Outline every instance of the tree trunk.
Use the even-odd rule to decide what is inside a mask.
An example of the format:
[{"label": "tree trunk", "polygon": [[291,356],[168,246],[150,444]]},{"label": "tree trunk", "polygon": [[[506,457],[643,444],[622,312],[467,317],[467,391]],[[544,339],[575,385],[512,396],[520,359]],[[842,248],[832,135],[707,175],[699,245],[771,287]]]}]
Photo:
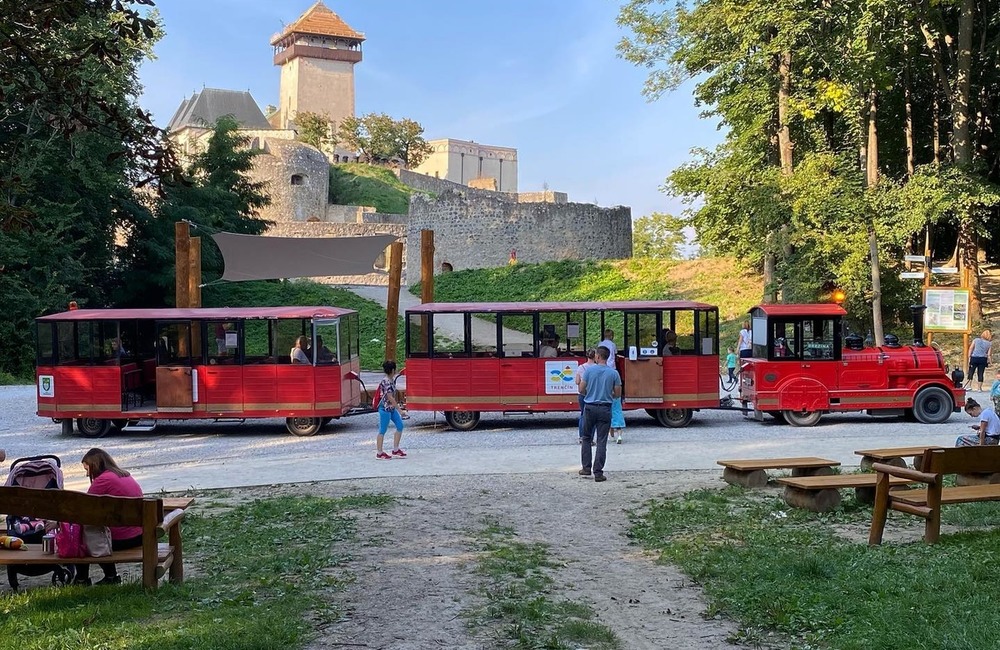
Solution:
[{"label": "tree trunk", "polygon": [[935,164],[941,164],[940,131],[940,108],[936,93],[933,102],[932,122],[933,122],[932,144],[933,150],[933,160]]},{"label": "tree trunk", "polygon": [[[791,52],[785,50],[779,57],[777,64],[779,80],[777,103],[778,121],[777,137],[781,172],[783,176],[790,176],[793,172],[793,145],[788,124],[789,104],[791,92]],[[771,283],[765,285],[765,301],[775,302],[777,298],[777,289],[775,267],[776,243],[773,234],[769,239],[768,254],[770,260],[765,257],[765,282],[767,282],[768,266],[770,262]],[[787,258],[792,252],[788,243],[788,225],[782,225],[778,234],[782,247],[783,253]],[[784,301],[784,291],[782,297]]]},{"label": "tree trunk", "polygon": [[909,64],[909,57],[908,46],[904,44],[904,57],[906,60],[904,70],[904,113],[905,117],[904,126],[904,131],[906,147],[906,158],[907,178],[912,178],[915,171],[915,156],[913,134],[912,99],[911,86],[911,76]]},{"label": "tree trunk", "polygon": [[[867,121],[868,125],[866,165],[866,186],[870,190],[876,186],[879,180],[879,153],[877,127],[877,92],[873,84],[869,92],[869,97]],[[869,229],[869,240],[872,284],[872,300],[873,330],[876,342],[880,344],[884,340],[881,298],[881,285],[877,238],[873,222]]]}]

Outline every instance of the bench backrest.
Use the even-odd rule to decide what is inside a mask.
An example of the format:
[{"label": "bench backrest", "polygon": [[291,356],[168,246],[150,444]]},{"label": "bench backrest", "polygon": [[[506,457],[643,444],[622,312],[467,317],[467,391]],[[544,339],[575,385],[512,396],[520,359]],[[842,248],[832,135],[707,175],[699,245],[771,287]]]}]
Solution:
[{"label": "bench backrest", "polygon": [[979,473],[989,473],[1000,472],[1000,446],[974,446],[966,447],[927,449],[924,454],[921,466],[921,471],[934,474]]},{"label": "bench backrest", "polygon": [[0,486],[0,513],[27,516],[43,519],[78,523],[87,525],[155,527],[163,518],[163,507],[161,499],[121,497],[89,494],[74,491]]}]

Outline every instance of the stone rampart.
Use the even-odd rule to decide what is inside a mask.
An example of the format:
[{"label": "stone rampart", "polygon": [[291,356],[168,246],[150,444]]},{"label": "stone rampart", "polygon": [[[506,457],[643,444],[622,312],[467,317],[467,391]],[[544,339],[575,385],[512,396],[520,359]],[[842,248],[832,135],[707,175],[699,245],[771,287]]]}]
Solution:
[{"label": "stone rampart", "polygon": [[524,192],[517,194],[517,201],[524,203],[558,203],[560,204],[568,202],[568,195],[563,192],[558,192],[546,190],[539,192]]},{"label": "stone rampart", "polygon": [[[407,239],[419,243],[421,229],[435,230],[435,271],[498,267],[507,264],[512,250],[516,250],[518,260],[527,264],[563,259],[624,259],[632,256],[631,209],[623,206],[604,208],[592,204],[570,203],[519,203],[499,198],[493,193],[468,192],[459,192],[448,190],[434,199],[415,194],[411,197]],[[420,246],[407,248],[406,267],[413,270],[406,283],[418,281],[421,265]]]},{"label": "stone rampart", "polygon": [[376,208],[368,206],[340,205],[336,204],[327,204],[326,217],[325,221],[335,223],[357,223],[364,222],[364,213],[374,213]]},{"label": "stone rampart", "polygon": [[437,178],[427,175],[400,168],[394,170],[401,182],[410,187],[435,194],[440,194],[447,191],[458,191],[483,196],[492,196],[511,201],[516,200],[516,194],[496,192],[485,189],[472,188],[465,185],[444,179]]},{"label": "stone rampart", "polygon": [[[276,224],[266,232],[264,236],[287,237],[350,237],[369,236],[379,234],[394,234],[404,242],[404,274],[406,259],[406,227],[399,224],[375,223],[339,223],[317,222],[285,222]],[[384,286],[388,286],[388,274],[384,271],[380,272],[372,270],[372,273],[360,275],[316,277],[311,279],[327,284],[338,285],[350,284]],[[375,265],[383,268],[387,267],[387,254],[375,261]]]}]

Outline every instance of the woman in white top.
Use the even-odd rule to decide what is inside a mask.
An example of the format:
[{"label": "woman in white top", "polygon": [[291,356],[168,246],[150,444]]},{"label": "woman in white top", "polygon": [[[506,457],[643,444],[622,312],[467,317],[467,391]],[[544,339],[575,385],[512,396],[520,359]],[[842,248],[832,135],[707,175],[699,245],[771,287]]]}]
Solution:
[{"label": "woman in white top", "polygon": [[982,392],[985,368],[988,364],[990,359],[991,343],[992,335],[990,330],[984,330],[978,338],[974,339],[970,348],[970,353],[968,379],[968,384],[972,383],[974,370],[977,374],[977,380],[979,385],[978,390]]},{"label": "woman in white top", "polygon": [[741,358],[750,358],[752,355],[752,334],[749,321],[744,321],[743,326],[739,333],[737,343],[738,356]]},{"label": "woman in white top", "polygon": [[306,348],[308,344],[308,340],[304,335],[297,338],[295,345],[290,352],[290,359],[292,364],[310,364],[310,360],[306,352]]},{"label": "woman in white top", "polygon": [[965,410],[970,416],[979,420],[979,424],[969,427],[979,433],[961,436],[956,439],[956,447],[967,446],[997,445],[1000,438],[1000,419],[992,408],[983,409],[974,399],[969,398],[965,406]]}]

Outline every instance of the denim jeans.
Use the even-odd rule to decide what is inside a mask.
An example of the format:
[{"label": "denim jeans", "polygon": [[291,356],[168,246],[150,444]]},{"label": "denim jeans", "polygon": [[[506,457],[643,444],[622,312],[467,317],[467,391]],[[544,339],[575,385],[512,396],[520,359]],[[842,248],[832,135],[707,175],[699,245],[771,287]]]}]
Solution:
[{"label": "denim jeans", "polygon": [[[581,441],[581,464],[583,470],[591,470],[594,476],[602,476],[606,460],[607,444],[611,421],[611,404],[586,404],[584,411],[584,431]],[[596,433],[596,452],[592,460],[591,442]]]}]

